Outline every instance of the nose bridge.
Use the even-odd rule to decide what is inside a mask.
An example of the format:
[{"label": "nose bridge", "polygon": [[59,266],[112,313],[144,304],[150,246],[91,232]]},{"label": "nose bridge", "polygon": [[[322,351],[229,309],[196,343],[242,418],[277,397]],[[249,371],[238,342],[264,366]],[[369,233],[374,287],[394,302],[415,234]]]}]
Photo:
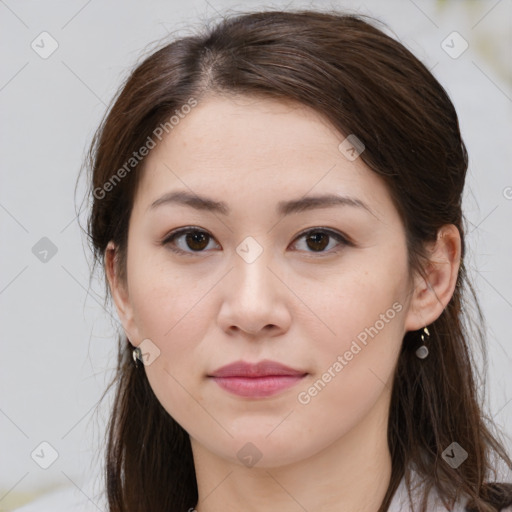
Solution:
[{"label": "nose bridge", "polygon": [[286,309],[285,304],[280,304],[277,296],[279,292],[279,281],[272,270],[274,266],[274,252],[266,242],[267,239],[263,235],[257,239],[248,235],[235,249],[232,280],[226,295],[226,311],[230,311],[235,315],[230,320],[238,324],[242,329],[253,332],[257,331],[266,325],[278,325],[287,322],[285,313]]},{"label": "nose bridge", "polygon": [[260,293],[268,294],[269,290],[268,285],[273,276],[268,267],[270,263],[272,254],[269,248],[266,248],[252,236],[247,236],[236,248],[235,271],[237,284],[235,285],[244,288],[238,292],[249,291],[249,297],[257,296],[261,300],[265,299]]}]

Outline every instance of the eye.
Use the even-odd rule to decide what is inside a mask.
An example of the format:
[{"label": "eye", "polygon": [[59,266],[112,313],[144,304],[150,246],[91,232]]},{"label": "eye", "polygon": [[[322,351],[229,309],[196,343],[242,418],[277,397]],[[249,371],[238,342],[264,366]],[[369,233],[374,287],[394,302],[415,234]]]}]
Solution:
[{"label": "eye", "polygon": [[[208,232],[197,228],[185,227],[170,233],[161,243],[162,245],[169,246],[170,250],[176,253],[191,256],[204,252],[213,238]],[[338,243],[333,245],[351,246],[355,245],[340,233],[326,228],[314,228],[303,232],[294,240],[296,241],[305,238],[307,247],[314,250],[308,251],[322,255],[338,252],[332,249],[326,250],[324,249],[330,245],[330,241],[334,240]],[[179,241],[183,242],[179,248]],[[186,250],[187,248],[192,250]]]},{"label": "eye", "polygon": [[322,256],[338,252],[332,249],[325,251],[324,249],[329,246],[329,239],[333,239],[338,243],[333,245],[351,246],[355,245],[340,233],[324,228],[313,228],[315,229],[310,229],[300,234],[295,240],[299,240],[305,237],[307,247],[314,250],[308,252],[318,253]]},{"label": "eye", "polygon": [[[168,246],[174,252],[185,255],[194,256],[194,253],[203,252],[208,245],[208,241],[213,238],[208,232],[195,228],[181,228],[173,232],[162,241],[162,245]],[[186,237],[184,239],[186,246],[193,250],[190,252],[182,248],[176,247],[176,240],[180,240],[182,237]]]}]

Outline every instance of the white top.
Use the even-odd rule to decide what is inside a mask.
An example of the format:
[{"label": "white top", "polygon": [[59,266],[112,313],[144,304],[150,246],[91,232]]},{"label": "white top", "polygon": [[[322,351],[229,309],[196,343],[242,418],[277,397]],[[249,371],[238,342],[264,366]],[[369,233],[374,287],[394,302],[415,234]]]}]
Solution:
[{"label": "white top", "polygon": [[[80,489],[74,486],[66,487],[43,496],[35,501],[15,510],[14,512],[108,512],[105,495],[98,491],[98,483],[91,480]],[[398,486],[387,512],[410,512],[414,510],[410,503],[404,477]],[[453,509],[449,509],[444,507],[435,489],[430,492],[427,508],[428,512],[464,512],[465,501],[456,503]],[[421,494],[421,486],[416,491],[412,491],[413,498]],[[512,506],[502,509],[502,512],[512,512]],[[417,503],[419,509],[420,499]]]},{"label": "white top", "polygon": [[[421,485],[416,485],[419,477],[417,473],[412,468],[411,473],[411,480],[412,488],[411,493],[412,497],[412,501],[415,507],[411,506],[411,503],[404,476],[401,481],[393,497],[387,512],[416,512],[419,508],[420,503],[423,498],[422,493],[423,490]],[[455,512],[465,512],[465,507],[467,503],[468,499],[464,498],[459,499],[451,508],[447,508],[443,503],[435,487],[429,493],[426,510],[429,512],[444,512],[448,511]],[[501,475],[500,482],[508,482],[511,475],[510,473],[505,476]],[[512,512],[512,505],[501,509],[501,512]]]},{"label": "white top", "polygon": [[[414,510],[411,504],[404,476],[401,481],[392,499],[392,500],[387,512],[409,512]],[[428,502],[426,510],[429,512],[443,512],[450,510],[453,512],[464,512],[467,500],[457,501],[451,509],[444,506],[435,488],[433,488],[430,493],[428,498]],[[413,503],[419,506],[423,497],[421,485],[411,491]],[[416,474],[414,472],[412,478],[414,478]]]}]

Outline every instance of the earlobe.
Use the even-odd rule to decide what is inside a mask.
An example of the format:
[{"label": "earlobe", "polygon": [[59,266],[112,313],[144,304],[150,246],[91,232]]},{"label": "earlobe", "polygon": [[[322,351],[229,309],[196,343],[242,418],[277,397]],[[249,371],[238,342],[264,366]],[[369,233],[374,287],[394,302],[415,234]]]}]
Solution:
[{"label": "earlobe", "polygon": [[459,231],[455,225],[448,224],[441,227],[438,232],[438,236],[434,247],[430,249],[431,255],[425,269],[425,276],[418,275],[415,280],[415,287],[405,324],[406,331],[413,331],[421,329],[435,321],[441,314],[453,296],[460,266],[461,252],[461,240]]},{"label": "earlobe", "polygon": [[107,246],[104,258],[105,270],[110,289],[111,294],[116,307],[117,312],[127,337],[132,343],[138,339],[134,323],[132,310],[126,286],[119,279],[116,271],[117,257],[117,249],[114,242],[110,241]]}]

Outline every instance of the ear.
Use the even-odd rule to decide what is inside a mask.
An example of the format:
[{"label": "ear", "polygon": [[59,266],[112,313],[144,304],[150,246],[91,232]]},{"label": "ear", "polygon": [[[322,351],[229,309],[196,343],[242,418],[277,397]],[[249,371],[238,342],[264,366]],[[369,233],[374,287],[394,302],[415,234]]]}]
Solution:
[{"label": "ear", "polygon": [[461,242],[459,230],[452,224],[446,224],[439,229],[437,239],[433,247],[429,248],[430,254],[429,261],[426,267],[426,279],[420,275],[415,276],[414,288],[410,305],[405,322],[405,331],[412,331],[419,330],[435,321],[441,314],[452,297],[455,287],[460,266],[461,250]]},{"label": "ear", "polygon": [[127,283],[123,283],[119,278],[117,274],[116,268],[118,256],[116,247],[113,241],[109,241],[105,253],[105,270],[111,293],[117,310],[118,316],[123,326],[126,335],[128,339],[133,346],[137,346],[139,342],[140,338],[138,330],[134,320],[133,311],[129,298]]}]

